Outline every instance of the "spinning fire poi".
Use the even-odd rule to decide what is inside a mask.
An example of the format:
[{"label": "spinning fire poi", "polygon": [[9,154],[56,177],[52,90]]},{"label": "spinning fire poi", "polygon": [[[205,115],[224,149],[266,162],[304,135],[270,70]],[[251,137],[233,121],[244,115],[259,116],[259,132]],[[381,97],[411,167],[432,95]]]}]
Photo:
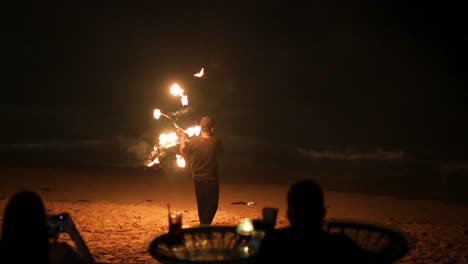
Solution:
[{"label": "spinning fire poi", "polygon": [[193,77],[202,78],[204,75],[204,68],[200,68],[202,69],[197,73],[193,74],[195,76]]},{"label": "spinning fire poi", "polygon": [[[166,152],[169,148],[179,145],[181,139],[177,136],[176,132],[169,132],[160,134],[158,144],[155,145],[149,156],[148,160],[146,164],[147,167],[156,167],[160,168],[162,162],[166,156]],[[186,129],[182,129],[175,121],[172,117],[167,114],[162,113],[160,109],[153,109],[153,117],[158,120],[159,120],[161,116],[164,117],[172,123],[176,129],[180,129],[181,130],[190,137],[197,136],[200,134],[200,126],[196,126],[190,127]],[[180,97],[182,107],[188,107],[188,96],[184,92],[181,86],[175,82],[170,88],[170,92],[172,95]],[[182,168],[185,167],[186,163],[183,157],[179,154],[175,154],[177,166]],[[194,77],[201,78],[204,74],[204,68],[202,68],[199,73],[194,74]],[[180,110],[171,114],[174,116],[181,114],[186,113],[186,111]]]}]

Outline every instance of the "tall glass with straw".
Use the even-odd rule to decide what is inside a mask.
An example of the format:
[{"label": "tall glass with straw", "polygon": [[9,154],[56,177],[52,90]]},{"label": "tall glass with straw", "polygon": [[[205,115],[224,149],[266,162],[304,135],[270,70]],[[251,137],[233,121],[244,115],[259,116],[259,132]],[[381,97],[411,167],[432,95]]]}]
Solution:
[{"label": "tall glass with straw", "polygon": [[183,242],[182,218],[182,213],[179,211],[172,212],[170,209],[170,205],[169,204],[167,205],[168,209],[168,214],[169,232],[168,230],[169,237],[172,243],[177,244],[182,244]]}]

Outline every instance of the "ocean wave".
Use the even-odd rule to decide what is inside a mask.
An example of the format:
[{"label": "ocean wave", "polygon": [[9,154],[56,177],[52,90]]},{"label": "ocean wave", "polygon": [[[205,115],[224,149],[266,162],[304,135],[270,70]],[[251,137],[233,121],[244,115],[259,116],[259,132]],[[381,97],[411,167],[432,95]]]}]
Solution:
[{"label": "ocean wave", "polygon": [[[72,157],[77,162],[99,164],[117,166],[137,166],[145,164],[154,146],[147,137],[118,137],[106,139],[91,139],[64,141],[54,140],[34,142],[24,142],[4,144],[0,144],[0,150],[3,153],[26,153],[31,152],[50,159],[58,158],[60,160],[65,155]],[[229,157],[249,157],[253,155],[258,159],[263,158],[267,159],[276,155],[281,155],[282,159],[298,157],[314,160],[357,161],[383,161],[402,160],[408,156],[404,150],[386,150],[382,148],[377,148],[364,150],[357,148],[349,148],[340,149],[336,148],[318,149],[302,147],[275,142],[271,142],[256,138],[237,136],[229,136],[222,139],[225,146],[225,150]]]},{"label": "ocean wave", "polygon": [[407,153],[403,150],[398,149],[386,150],[382,148],[376,148],[368,150],[361,150],[357,148],[348,147],[343,149],[334,148],[322,149],[317,149],[300,147],[293,145],[279,143],[266,141],[253,138],[243,137],[229,137],[226,142],[234,149],[246,150],[259,149],[273,152],[277,152],[295,154],[311,159],[318,160],[348,160],[352,161],[365,160],[374,160],[378,161],[393,160],[401,160],[407,157]]},{"label": "ocean wave", "polygon": [[373,150],[363,151],[352,150],[348,149],[342,150],[336,150],[328,149],[318,150],[302,148],[298,148],[297,151],[302,155],[311,159],[341,160],[348,160],[352,161],[365,160],[376,160],[380,161],[391,160],[400,160],[404,159],[406,155],[405,151],[401,150],[385,150],[378,148]]},{"label": "ocean wave", "polygon": [[441,171],[446,172],[468,172],[468,162],[457,162],[455,163],[443,163],[439,166]]}]

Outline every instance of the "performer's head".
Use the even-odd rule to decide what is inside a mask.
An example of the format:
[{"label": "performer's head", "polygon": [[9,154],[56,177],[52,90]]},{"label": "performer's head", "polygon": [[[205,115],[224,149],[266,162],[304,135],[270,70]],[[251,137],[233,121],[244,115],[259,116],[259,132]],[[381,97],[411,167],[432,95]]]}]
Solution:
[{"label": "performer's head", "polygon": [[201,118],[200,123],[201,131],[207,133],[211,134],[213,132],[214,128],[214,121],[212,117],[208,116],[205,116]]}]

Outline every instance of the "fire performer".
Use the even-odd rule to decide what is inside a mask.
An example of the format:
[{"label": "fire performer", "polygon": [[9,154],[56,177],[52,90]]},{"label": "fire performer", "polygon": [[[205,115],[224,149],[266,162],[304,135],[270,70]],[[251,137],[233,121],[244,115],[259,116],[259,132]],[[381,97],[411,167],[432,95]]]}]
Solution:
[{"label": "fire performer", "polygon": [[220,140],[213,136],[214,124],[214,119],[208,116],[203,116],[200,121],[201,132],[199,136],[193,137],[187,142],[187,135],[180,129],[177,130],[180,137],[180,155],[191,158],[191,169],[192,179],[194,183],[199,219],[201,225],[211,225],[218,208],[219,196],[219,181],[217,155],[223,153],[223,147]]}]

